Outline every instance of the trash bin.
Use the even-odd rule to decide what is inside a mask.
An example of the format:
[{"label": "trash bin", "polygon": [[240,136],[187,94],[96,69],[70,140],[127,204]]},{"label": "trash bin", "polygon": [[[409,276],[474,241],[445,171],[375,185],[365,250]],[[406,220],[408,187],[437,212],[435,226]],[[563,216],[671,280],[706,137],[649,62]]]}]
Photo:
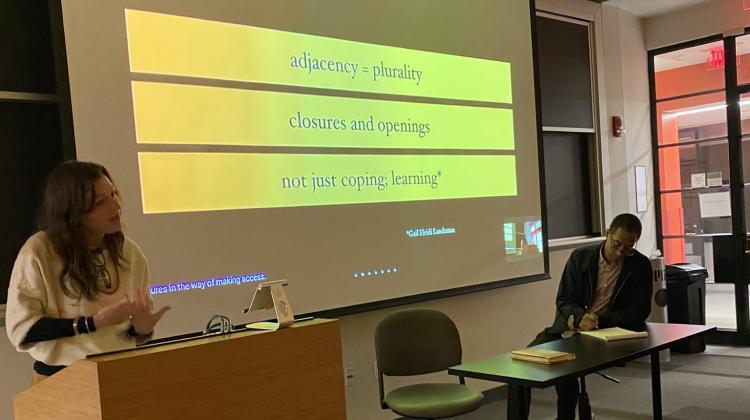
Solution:
[{"label": "trash bin", "polygon": [[[706,325],[705,300],[706,281],[708,274],[706,269],[700,265],[688,263],[678,263],[671,265],[666,265],[667,301],[668,322],[675,323],[702,325]],[[678,342],[670,347],[672,351],[683,353],[696,353],[705,351],[706,345],[703,335]]]}]

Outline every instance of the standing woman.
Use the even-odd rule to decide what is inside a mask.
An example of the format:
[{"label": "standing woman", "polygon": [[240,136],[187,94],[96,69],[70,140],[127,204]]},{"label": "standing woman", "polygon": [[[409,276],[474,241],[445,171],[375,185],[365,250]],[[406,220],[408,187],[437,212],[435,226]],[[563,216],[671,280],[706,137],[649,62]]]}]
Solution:
[{"label": "standing woman", "polygon": [[154,313],[153,304],[148,291],[148,275],[146,258],[136,244],[123,235],[120,217],[121,208],[120,195],[107,170],[100,164],[68,160],[57,166],[48,177],[40,214],[39,231],[29,238],[19,252],[12,271],[6,309],[6,333],[17,351],[28,352],[36,361],[34,365],[33,384],[90,354],[132,347],[149,339],[156,324],[169,308],[165,307]]}]

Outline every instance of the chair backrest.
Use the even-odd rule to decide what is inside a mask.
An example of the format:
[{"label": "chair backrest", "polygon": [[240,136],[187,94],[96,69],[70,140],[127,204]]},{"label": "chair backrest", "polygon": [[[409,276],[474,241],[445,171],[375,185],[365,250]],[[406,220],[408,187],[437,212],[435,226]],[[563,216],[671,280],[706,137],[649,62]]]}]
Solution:
[{"label": "chair backrest", "polygon": [[386,316],[376,327],[375,336],[376,357],[379,369],[383,374],[391,376],[401,376],[425,374],[444,370],[461,362],[462,352],[458,330],[452,320],[442,312],[431,309],[407,309],[394,312]]}]

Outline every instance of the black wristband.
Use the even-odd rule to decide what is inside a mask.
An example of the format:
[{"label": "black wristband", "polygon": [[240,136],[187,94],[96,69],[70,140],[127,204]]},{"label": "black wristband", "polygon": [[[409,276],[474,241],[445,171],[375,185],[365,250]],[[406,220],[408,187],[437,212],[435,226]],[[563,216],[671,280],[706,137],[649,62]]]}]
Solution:
[{"label": "black wristband", "polygon": [[92,317],[88,317],[84,320],[87,330],[88,333],[92,333],[96,331],[96,327],[94,323],[94,318]]},{"label": "black wristband", "polygon": [[80,334],[88,333],[89,332],[86,328],[85,323],[85,319],[87,319],[83,316],[82,316],[76,319],[76,325],[77,333]]}]

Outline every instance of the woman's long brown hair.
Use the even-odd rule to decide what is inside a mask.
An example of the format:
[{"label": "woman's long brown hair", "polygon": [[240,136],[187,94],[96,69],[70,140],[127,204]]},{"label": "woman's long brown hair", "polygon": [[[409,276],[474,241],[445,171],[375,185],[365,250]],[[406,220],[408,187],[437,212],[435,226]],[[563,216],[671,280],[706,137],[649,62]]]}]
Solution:
[{"label": "woman's long brown hair", "polygon": [[[113,181],[105,167],[95,163],[71,160],[61,163],[48,176],[39,218],[39,229],[45,231],[62,262],[62,269],[58,276],[58,280],[64,293],[70,298],[91,300],[104,291],[97,285],[97,270],[87,243],[82,217],[94,208],[96,199],[95,183],[103,176]],[[124,241],[122,232],[104,235],[104,243],[117,271],[124,263],[122,250]],[[115,291],[119,286],[119,275],[113,277]]]}]

